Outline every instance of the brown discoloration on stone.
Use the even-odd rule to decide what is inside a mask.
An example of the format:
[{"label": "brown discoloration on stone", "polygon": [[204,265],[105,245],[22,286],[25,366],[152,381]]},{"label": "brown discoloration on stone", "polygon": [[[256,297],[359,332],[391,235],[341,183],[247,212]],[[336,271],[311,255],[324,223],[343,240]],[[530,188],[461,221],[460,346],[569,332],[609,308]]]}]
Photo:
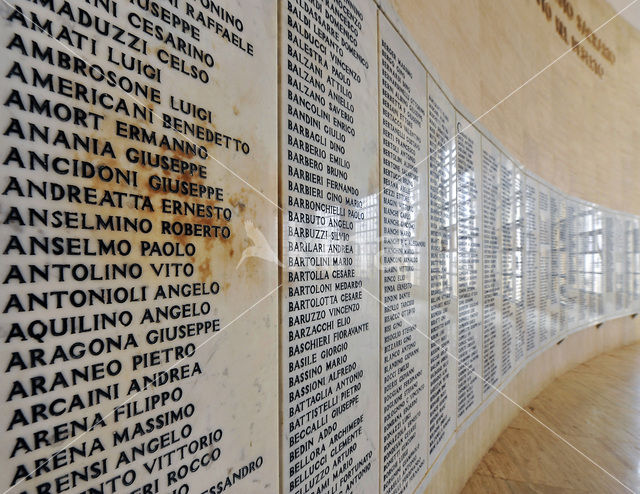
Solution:
[{"label": "brown discoloration on stone", "polygon": [[[189,152],[153,146],[115,135],[115,121],[120,120],[164,134],[177,137],[180,133],[162,127],[161,114],[164,109],[147,100],[144,105],[154,112],[154,123],[105,113],[101,130],[93,136],[103,141],[108,140],[116,154],[116,158],[77,155],[75,159],[84,159],[96,165],[105,164],[115,169],[135,171],[137,175],[137,187],[103,182],[97,177],[84,181],[89,186],[102,190],[109,190],[146,195],[151,201],[154,211],[133,209],[133,199],[121,209],[78,204],[73,205],[78,212],[110,214],[148,220],[154,224],[149,234],[130,232],[86,231],[85,235],[103,239],[108,238],[126,239],[132,243],[132,253],[123,262],[137,262],[145,266],[142,282],[152,287],[165,282],[163,278],[153,274],[149,267],[150,262],[191,262],[197,268],[193,278],[203,281],[220,280],[222,289],[235,292],[248,280],[260,284],[264,281],[263,260],[249,257],[238,267],[242,253],[253,244],[246,231],[246,222],[250,222],[266,234],[270,242],[277,246],[277,240],[272,238],[270,218],[275,218],[273,206],[253,189],[266,187],[265,193],[270,196],[275,192],[269,188],[274,179],[265,169],[264,156],[265,140],[252,132],[228,131],[233,134],[252,144],[251,155],[246,158],[230,150],[199,142],[207,147],[211,157],[204,159]],[[165,169],[129,163],[125,156],[126,150],[131,147],[206,166],[207,178],[203,179],[186,173],[175,173]],[[152,175],[203,185],[222,186],[225,199],[217,201],[154,190],[148,182]],[[231,208],[233,218],[228,222],[223,219],[193,217],[162,212],[161,202],[163,198],[185,202]],[[230,227],[231,235],[226,239],[161,233],[162,221],[222,226]],[[173,241],[182,247],[192,243],[196,248],[196,255],[188,257],[141,256],[140,245],[142,241],[163,243]],[[238,117],[246,102],[242,100],[229,102],[224,110],[211,107],[216,123],[219,118]],[[241,181],[224,168],[228,167],[241,175]],[[216,124],[205,124],[216,131]],[[188,136],[180,138],[191,141],[195,140]],[[237,168],[236,163],[242,163],[242,168]]]},{"label": "brown discoloration on stone", "polygon": [[196,155],[190,152],[184,152],[178,149],[172,151],[173,157],[178,159],[185,160],[189,160],[191,159]]},{"label": "brown discoloration on stone", "polygon": [[240,213],[244,212],[246,205],[245,203],[241,201],[237,195],[236,195],[229,197],[229,202],[233,207],[238,209]]},{"label": "brown discoloration on stone", "polygon": [[210,257],[207,256],[202,263],[199,264],[198,269],[200,276],[200,281],[207,281],[211,279],[212,274]]}]

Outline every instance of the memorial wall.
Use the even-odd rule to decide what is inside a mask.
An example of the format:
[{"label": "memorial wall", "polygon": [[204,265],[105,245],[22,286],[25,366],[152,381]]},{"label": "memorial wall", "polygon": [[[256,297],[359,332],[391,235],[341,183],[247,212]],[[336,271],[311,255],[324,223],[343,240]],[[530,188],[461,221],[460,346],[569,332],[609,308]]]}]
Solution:
[{"label": "memorial wall", "polygon": [[640,309],[640,217],[576,198],[532,172],[540,163],[520,162],[450,94],[391,7],[368,0],[128,0],[18,0],[2,5],[2,102],[0,229],[2,292],[0,414],[3,418],[1,492],[18,494],[89,493],[411,493],[426,490],[452,450],[519,373],[573,333]]},{"label": "memorial wall", "polygon": [[224,2],[75,0],[6,3],[2,8],[2,257],[2,437],[1,491],[20,493],[88,492],[170,493],[275,490],[278,484],[278,287],[277,255],[278,229],[276,93],[277,89],[277,21],[274,2]]}]

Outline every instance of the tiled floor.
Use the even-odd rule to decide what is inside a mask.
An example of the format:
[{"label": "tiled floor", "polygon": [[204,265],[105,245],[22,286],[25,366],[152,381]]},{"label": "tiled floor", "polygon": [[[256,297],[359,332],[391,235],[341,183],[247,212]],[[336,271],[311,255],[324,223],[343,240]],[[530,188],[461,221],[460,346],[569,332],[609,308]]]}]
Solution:
[{"label": "tiled floor", "polygon": [[463,490],[463,494],[489,493],[494,494],[534,493],[555,494],[640,492],[640,343],[604,354],[573,369],[556,380],[530,403],[527,409],[536,419],[550,428],[554,433],[523,412],[506,429],[487,453]]}]

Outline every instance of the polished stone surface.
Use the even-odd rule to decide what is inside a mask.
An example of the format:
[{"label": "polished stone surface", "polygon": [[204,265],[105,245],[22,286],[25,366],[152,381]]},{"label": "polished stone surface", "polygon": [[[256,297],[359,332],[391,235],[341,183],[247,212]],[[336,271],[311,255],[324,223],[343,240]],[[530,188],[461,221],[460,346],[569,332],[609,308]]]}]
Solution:
[{"label": "polished stone surface", "polygon": [[361,1],[352,3],[282,2],[281,73],[281,176],[282,226],[281,357],[282,361],[281,430],[282,485],[284,492],[374,492],[379,486],[380,343],[379,224],[380,213],[378,135],[378,41],[377,11],[373,2]]},{"label": "polished stone surface", "polygon": [[[146,486],[146,492],[199,492],[224,486],[236,492],[277,490],[278,480],[277,272],[277,143],[273,114],[277,111],[276,2],[225,1],[223,12],[213,12],[199,3],[174,0],[160,4],[148,2],[13,2],[2,7],[2,73],[7,75],[0,90],[3,102],[1,144],[4,164],[1,171],[3,314],[1,361],[2,462],[0,491],[13,486],[12,492],[84,491],[133,492]],[[33,238],[51,247],[30,251]],[[37,18],[56,40],[30,23]],[[38,337],[29,334],[29,327],[37,328]],[[46,302],[33,303],[33,295]]]},{"label": "polished stone surface", "polygon": [[[231,493],[254,492],[409,492],[438,473],[449,451],[491,403],[491,386],[519,382],[518,366],[538,350],[550,352],[566,330],[579,331],[578,322],[567,328],[567,295],[575,295],[586,323],[630,312],[640,296],[640,227],[636,218],[579,202],[573,241],[568,237],[565,195],[541,181],[524,207],[523,175],[504,147],[480,125],[456,135],[471,116],[461,108],[397,23],[394,27],[370,0],[282,1],[212,0],[33,2],[1,5],[3,52],[0,233],[2,296],[0,412],[5,454],[0,485],[27,492]],[[543,272],[526,286],[541,292],[524,301],[523,211],[530,207],[528,270]],[[534,318],[525,354],[525,304]],[[568,285],[569,245],[576,283]],[[481,373],[491,382],[482,395]],[[396,202],[383,202],[394,191]]]},{"label": "polished stone surface", "polygon": [[501,213],[500,208],[500,167],[501,153],[487,138],[482,137],[482,202],[483,214],[482,233],[483,265],[482,277],[483,301],[483,358],[482,371],[484,396],[491,394],[494,388],[500,381],[500,371],[502,342],[501,319],[502,291]]},{"label": "polished stone surface", "polygon": [[640,345],[636,344],[606,353],[576,367],[557,379],[525,407],[526,412],[521,412],[489,450],[461,494],[493,492],[498,493],[591,493],[596,492],[619,493],[636,492],[640,486],[640,472],[637,467],[640,453]]},{"label": "polished stone surface", "polygon": [[452,437],[456,426],[457,383],[457,320],[458,312],[457,289],[457,174],[455,159],[455,110],[433,78],[428,77],[428,86],[429,214],[429,407],[429,463],[433,463]]},{"label": "polished stone surface", "polygon": [[460,426],[465,420],[482,402],[482,295],[481,283],[482,273],[482,245],[481,158],[481,135],[462,115],[456,114],[456,152],[458,219],[458,333],[457,338],[458,342],[457,407],[457,422]]},{"label": "polished stone surface", "polygon": [[380,36],[380,100],[385,112],[381,113],[381,200],[382,247],[381,294],[382,300],[381,349],[381,402],[383,412],[381,418],[382,453],[381,490],[390,494],[414,491],[426,472],[428,453],[428,391],[427,380],[429,356],[427,333],[428,286],[427,279],[427,213],[428,199],[427,176],[427,75],[424,68],[384,16],[379,16]]}]

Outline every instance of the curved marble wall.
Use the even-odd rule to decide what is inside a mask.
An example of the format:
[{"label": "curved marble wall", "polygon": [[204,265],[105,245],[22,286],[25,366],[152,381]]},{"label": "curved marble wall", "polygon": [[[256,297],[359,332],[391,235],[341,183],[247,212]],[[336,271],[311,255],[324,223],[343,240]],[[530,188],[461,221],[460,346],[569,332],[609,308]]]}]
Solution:
[{"label": "curved marble wall", "polygon": [[[300,117],[293,112],[290,100],[282,115],[283,177],[289,185],[285,196],[283,258],[285,266],[333,276],[321,264],[305,263],[305,251],[330,253],[333,245],[355,241],[359,247],[346,260],[355,281],[340,298],[356,286],[359,303],[346,305],[359,319],[343,322],[336,312],[335,326],[353,328],[357,336],[350,340],[341,329],[335,333],[345,346],[344,367],[362,371],[355,389],[361,396],[345,415],[329,423],[341,432],[355,423],[364,431],[354,439],[354,474],[361,473],[368,490],[374,476],[367,464],[376,427],[360,421],[363,415],[373,418],[372,399],[379,392],[380,485],[383,492],[408,492],[428,484],[456,441],[527,363],[572,334],[604,321],[637,312],[638,302],[637,251],[640,246],[638,218],[571,197],[525,168],[482,126],[454,100],[441,81],[432,75],[429,63],[394,28],[395,14],[388,6],[378,13],[378,33],[373,33],[373,8],[363,8],[354,23],[354,46],[361,71],[344,93],[354,118],[343,154],[350,164],[338,174],[347,183],[362,184],[349,192],[332,179],[332,165],[327,165],[328,180],[323,182],[320,174],[310,179],[292,147],[301,148]],[[298,485],[286,472],[298,473],[295,450],[304,436],[289,435],[303,424],[292,408],[298,401],[296,372],[300,363],[298,339],[308,335],[300,326],[310,322],[292,320],[291,314],[309,307],[285,281],[282,327],[284,364],[285,427],[284,484]],[[314,7],[300,9],[291,5],[283,11],[287,47],[283,47],[281,100],[303,92],[294,76],[299,38],[306,32],[294,19],[314,18]],[[347,238],[310,239],[299,213],[310,208],[318,213],[310,222],[322,223],[322,216],[361,218],[344,226]],[[372,119],[366,117],[373,97],[370,59],[377,38],[378,45],[379,165],[371,163],[371,147],[362,144],[374,131]],[[380,333],[380,388],[371,376],[376,360],[368,350],[376,341],[369,331],[378,324]],[[306,109],[321,119],[327,116],[317,107],[331,109],[331,90],[326,104],[310,85],[301,84],[318,106]],[[324,147],[306,149],[313,155],[333,161],[331,134]],[[296,192],[321,198],[306,207],[296,200]],[[421,5],[414,3],[404,13],[419,23]],[[363,199],[343,204],[337,190]],[[333,61],[340,48],[327,44],[325,57]],[[372,300],[382,306],[379,320],[370,310]],[[310,437],[313,445],[324,443],[321,430]],[[316,186],[301,192],[299,181],[315,182]],[[380,174],[375,192],[371,170],[379,168]],[[331,228],[311,228],[310,232],[332,232]],[[291,232],[304,232],[289,244]],[[380,284],[379,296],[375,293],[376,275]],[[331,62],[323,69],[333,71]],[[322,17],[322,5],[315,13]]]},{"label": "curved marble wall", "polygon": [[[607,2],[596,0],[581,2],[542,2],[542,7],[552,10],[551,21],[542,11],[540,2],[513,3],[499,0],[490,4],[478,2],[462,5],[435,0],[426,5],[418,1],[381,1],[381,6],[432,74],[452,90],[448,94],[456,106],[471,109],[469,114],[481,118],[485,131],[493,133],[527,168],[571,195],[590,199],[604,205],[637,213],[640,209],[636,195],[628,192],[638,180],[638,168],[632,164],[640,151],[636,125],[640,95],[631,88],[640,67],[640,33],[615,12]],[[637,340],[640,336],[637,318],[622,317],[608,321],[605,325],[581,329],[556,345],[549,346],[520,368],[504,388],[505,394],[515,402],[502,398],[494,399],[456,438],[450,452],[430,474],[427,483],[429,492],[458,492],[485,452],[520,410],[516,404],[523,406],[556,376],[599,353]],[[616,54],[615,62],[599,59],[605,71],[604,77],[597,77],[576,53],[567,51],[569,47],[554,26],[559,19],[566,27],[571,38],[587,25],[599,28],[596,42],[585,41],[586,49],[597,58],[596,45],[609,46]]]},{"label": "curved marble wall", "polygon": [[21,1],[3,7],[3,118],[0,210],[3,315],[0,358],[5,378],[0,383],[4,460],[0,483],[6,492],[129,492],[133,493],[360,492],[406,493],[426,488],[455,490],[509,413],[494,416],[501,392],[520,401],[570,361],[573,349],[610,345],[637,334],[638,327],[595,333],[594,325],[637,312],[640,301],[640,218],[571,197],[530,171],[538,162],[519,161],[451,95],[389,5],[360,0],[258,2],[191,0],[74,3]]}]

